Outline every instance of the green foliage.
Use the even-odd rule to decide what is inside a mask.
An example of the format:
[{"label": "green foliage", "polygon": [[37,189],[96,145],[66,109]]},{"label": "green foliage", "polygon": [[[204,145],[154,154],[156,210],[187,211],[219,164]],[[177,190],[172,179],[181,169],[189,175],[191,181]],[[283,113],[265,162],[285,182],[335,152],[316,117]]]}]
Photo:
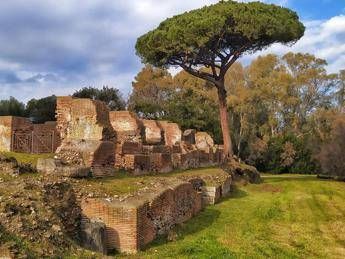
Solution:
[{"label": "green foliage", "polygon": [[[318,168],[315,162],[312,157],[313,151],[309,148],[308,144],[308,139],[300,138],[293,134],[286,135],[282,135],[276,136],[271,138],[268,144],[268,148],[267,152],[265,156],[265,168],[261,169],[268,172],[277,173],[286,173],[313,174],[317,173]],[[283,158],[286,152],[287,142],[293,146],[294,152],[293,158],[291,164],[285,164]]]},{"label": "green foliage", "polygon": [[0,116],[21,116],[21,117],[25,115],[25,105],[13,97],[11,97],[7,100],[1,100],[0,103]]},{"label": "green foliage", "polygon": [[136,112],[141,118],[167,120],[178,123],[182,129],[186,129],[193,128],[202,131],[209,132],[214,138],[217,143],[221,143],[221,130],[219,126],[219,120],[218,107],[213,98],[213,93],[206,90],[205,81],[197,79],[182,71],[173,78],[168,71],[150,66],[146,66],[137,75],[133,84],[133,90],[129,100],[129,109]]},{"label": "green foliage", "polygon": [[51,96],[40,99],[32,99],[28,102],[26,106],[25,115],[30,118],[36,123],[43,123],[47,121],[55,121],[56,99],[56,95]]},{"label": "green foliage", "polygon": [[221,143],[222,138],[221,131],[219,125],[219,121],[218,108],[216,104],[210,101],[209,97],[203,95],[195,90],[191,88],[187,89],[183,88],[175,92],[172,97],[167,104],[167,113],[165,118],[169,120],[177,123],[184,129],[194,128],[200,131],[204,131],[209,132],[217,143]]},{"label": "green foliage", "polygon": [[132,84],[133,90],[128,103],[128,109],[134,111],[144,118],[151,119],[161,119],[165,116],[166,112],[166,104],[169,99],[175,90],[173,86],[173,82],[172,77],[168,71],[163,69],[155,68],[149,65],[147,65],[141,70],[135,78],[135,80]]},{"label": "green foliage", "polygon": [[149,63],[156,66],[177,65],[179,62],[193,64],[207,65],[214,55],[227,51],[253,52],[264,48],[276,42],[285,43],[285,44],[294,42],[303,36],[305,27],[300,23],[296,13],[286,8],[266,4],[258,2],[246,3],[240,3],[232,1],[220,1],[219,3],[198,9],[175,16],[164,21],[155,29],[140,37],[137,42],[136,46],[137,54],[143,59],[144,63]]},{"label": "green foliage", "polygon": [[118,89],[114,88],[111,88],[107,86],[103,86],[103,87],[104,88],[100,89],[93,87],[85,87],[80,90],[76,91],[73,95],[73,97],[84,98],[89,98],[93,100],[99,100],[105,102],[109,108],[109,109],[113,111],[118,110],[124,110],[126,105],[126,104],[121,94]]}]

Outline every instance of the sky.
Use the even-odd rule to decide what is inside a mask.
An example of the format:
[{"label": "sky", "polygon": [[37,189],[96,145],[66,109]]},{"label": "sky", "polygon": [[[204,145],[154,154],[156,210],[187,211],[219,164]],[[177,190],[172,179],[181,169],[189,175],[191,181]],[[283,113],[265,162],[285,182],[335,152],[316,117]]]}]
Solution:
[{"label": "sky", "polygon": [[[158,26],[161,21],[176,14],[218,2],[217,0],[90,0],[1,0],[0,5],[0,99],[6,99],[12,96],[25,102],[32,98],[41,98],[52,94],[59,95],[68,95],[85,86],[93,86],[100,87],[106,85],[120,89],[124,97],[128,97],[131,90],[131,82],[144,65],[136,55],[134,46],[137,38],[148,31]],[[288,47],[277,44],[270,47],[263,52],[244,57],[240,60],[247,65],[256,56],[271,53],[281,55],[289,51],[310,53],[327,60],[328,64],[327,69],[331,74],[345,68],[345,0],[265,0],[266,3],[272,3],[290,8],[297,12],[306,27],[305,36],[292,47]]]}]

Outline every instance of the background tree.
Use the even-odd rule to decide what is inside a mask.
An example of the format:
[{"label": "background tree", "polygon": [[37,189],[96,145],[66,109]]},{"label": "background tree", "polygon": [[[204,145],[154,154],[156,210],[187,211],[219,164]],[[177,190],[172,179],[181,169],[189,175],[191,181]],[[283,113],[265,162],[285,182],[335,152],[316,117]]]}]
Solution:
[{"label": "background tree", "polygon": [[25,114],[25,105],[13,97],[11,97],[7,100],[1,100],[0,103],[0,116],[24,116]]},{"label": "background tree", "polygon": [[144,118],[151,119],[161,119],[165,116],[167,107],[166,106],[167,101],[170,97],[174,90],[173,83],[173,79],[171,75],[167,70],[156,68],[150,65],[147,65],[141,70],[135,78],[135,80],[132,84],[132,93],[129,98],[128,105],[129,110],[134,111]]},{"label": "background tree", "polygon": [[33,122],[38,123],[43,123],[47,121],[54,121],[56,120],[55,116],[56,104],[56,97],[57,96],[53,95],[51,96],[39,99],[32,99],[28,102],[26,106],[25,113],[26,117],[29,117]]},{"label": "background tree", "polygon": [[[302,23],[300,23],[297,14],[289,9],[257,2],[249,3],[239,3],[231,1],[222,1],[216,4],[175,16],[164,21],[154,30],[140,37],[136,44],[137,53],[142,59],[144,63],[148,63],[158,67],[179,66],[189,73],[210,82],[217,90],[221,125],[226,158],[232,156],[232,150],[226,101],[225,74],[231,66],[242,54],[255,52],[277,42],[284,43],[292,43],[302,37],[305,29]],[[209,68],[210,72],[201,71],[200,66]]]},{"label": "background tree", "polygon": [[322,145],[321,150],[318,156],[324,173],[335,178],[339,178],[340,179],[345,180],[345,151],[344,153],[345,147],[345,115],[341,113],[333,122],[332,129],[330,139]]},{"label": "background tree", "polygon": [[102,87],[104,88],[100,89],[93,87],[85,87],[80,90],[76,91],[72,96],[74,97],[83,98],[89,98],[95,100],[99,100],[105,102],[109,108],[109,109],[113,111],[118,110],[124,110],[126,107],[126,103],[118,89],[109,87],[108,86],[104,86]]}]

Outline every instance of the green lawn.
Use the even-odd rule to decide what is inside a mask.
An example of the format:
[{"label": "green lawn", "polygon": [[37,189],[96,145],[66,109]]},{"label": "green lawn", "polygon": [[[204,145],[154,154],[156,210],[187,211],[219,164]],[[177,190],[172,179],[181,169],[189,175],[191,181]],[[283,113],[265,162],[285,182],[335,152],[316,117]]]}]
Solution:
[{"label": "green lawn", "polygon": [[217,205],[208,207],[196,217],[174,230],[176,240],[168,243],[167,238],[161,238],[148,247],[145,251],[141,252],[135,256],[127,256],[131,258],[345,258],[345,183],[322,180],[318,180],[315,176],[282,175],[278,176],[265,175],[263,184],[238,187],[233,196],[224,200]]}]

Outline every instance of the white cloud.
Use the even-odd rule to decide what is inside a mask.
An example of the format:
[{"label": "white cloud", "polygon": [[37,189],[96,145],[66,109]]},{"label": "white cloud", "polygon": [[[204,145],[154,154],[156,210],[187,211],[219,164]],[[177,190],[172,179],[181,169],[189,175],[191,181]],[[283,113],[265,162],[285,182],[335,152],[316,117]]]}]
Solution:
[{"label": "white cloud", "polygon": [[327,20],[305,21],[304,23],[306,27],[305,35],[293,46],[286,46],[279,44],[275,44],[263,51],[247,57],[243,57],[242,60],[247,63],[251,60],[259,55],[262,55],[270,53],[274,53],[280,55],[290,51],[295,52],[310,53],[320,58],[325,59],[328,63],[327,68],[329,72],[334,73],[338,72],[341,69],[345,69],[345,15],[338,15]]},{"label": "white cloud", "polygon": [[[81,2],[77,0],[13,0],[0,2],[0,80],[3,74],[5,79],[0,84],[0,99],[7,98],[11,95],[25,101],[33,97],[37,98],[51,94],[66,95],[81,87],[90,85],[101,86],[105,84],[117,87],[127,96],[131,88],[131,83],[135,75],[141,68],[140,60],[135,55],[134,45],[137,37],[151,29],[155,28],[162,20],[182,12],[218,2],[218,0],[118,0],[114,1],[104,0],[85,0]],[[261,53],[274,52],[280,54],[290,51],[308,52],[325,59],[329,62],[328,69],[333,72],[345,67],[345,17],[340,15],[324,21],[305,21],[307,28],[305,35],[297,44],[291,47],[276,45]],[[286,5],[288,0],[268,0],[264,2]],[[39,80],[27,80],[31,78],[43,78]],[[255,56],[250,56],[243,60],[249,60]]]}]

